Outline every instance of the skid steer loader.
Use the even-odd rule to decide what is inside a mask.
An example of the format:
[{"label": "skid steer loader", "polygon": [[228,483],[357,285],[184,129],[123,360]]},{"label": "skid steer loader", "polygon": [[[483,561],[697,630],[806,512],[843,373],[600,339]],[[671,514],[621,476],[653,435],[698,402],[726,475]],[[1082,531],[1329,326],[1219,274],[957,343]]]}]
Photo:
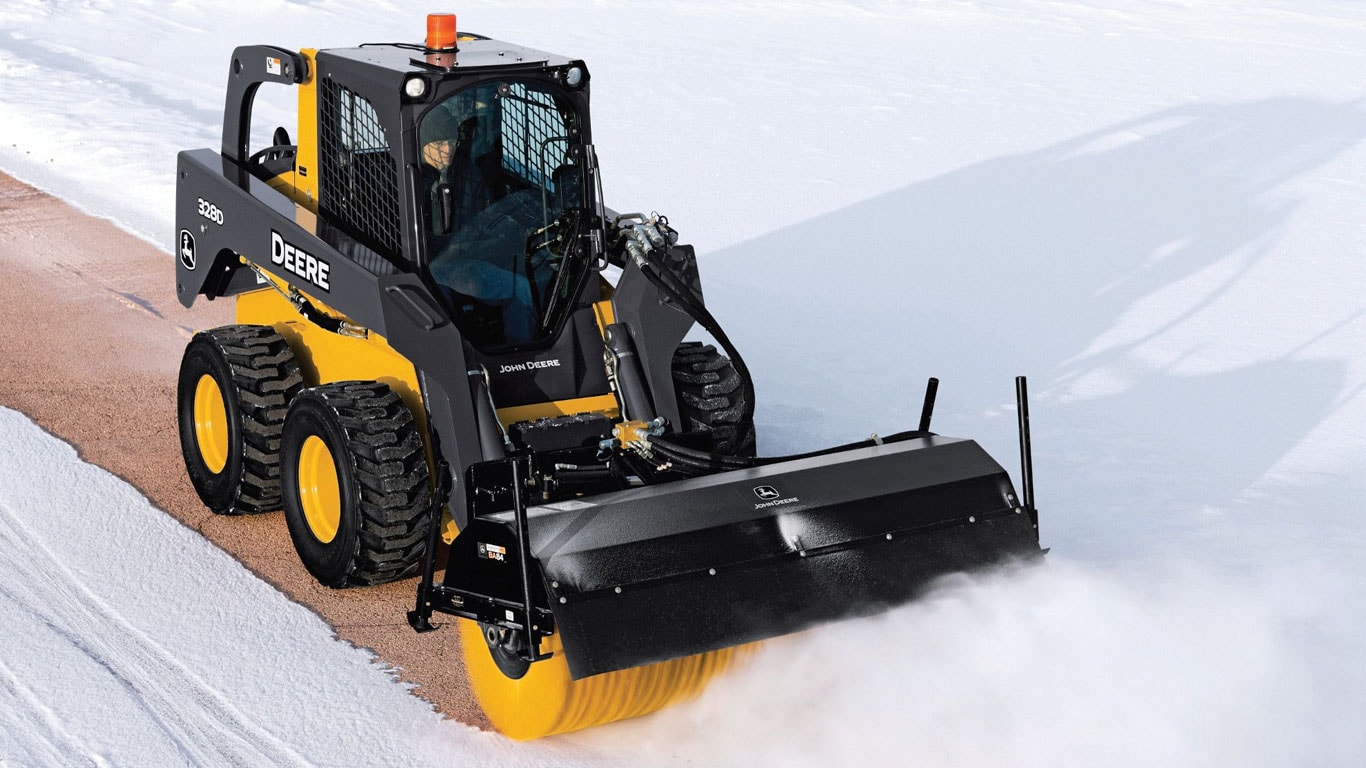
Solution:
[{"label": "skid steer loader", "polygon": [[[221,147],[178,154],[176,289],[182,303],[233,296],[238,324],[199,332],[186,347],[178,384],[179,429],[188,474],[205,505],[224,515],[284,510],[291,538],[306,569],[324,585],[346,588],[417,576],[411,626],[430,631],[434,613],[458,616],[471,686],[495,727],[516,738],[531,738],[642,714],[694,693],[750,643],[840,618],[876,613],[911,600],[939,575],[1042,554],[1031,485],[1025,381],[1017,379],[1024,496],[1017,496],[1007,473],[975,443],[930,432],[936,380],[930,379],[917,429],[798,456],[755,456],[754,387],[742,359],[704,304],[695,255],[663,216],[615,213],[604,205],[589,117],[589,71],[584,62],[456,31],[452,14],[430,15],[426,41],[325,50],[240,46],[230,62]],[[298,89],[297,143],[277,128],[272,145],[250,151],[252,104],[262,83]],[[725,350],[683,339],[698,324]]]}]

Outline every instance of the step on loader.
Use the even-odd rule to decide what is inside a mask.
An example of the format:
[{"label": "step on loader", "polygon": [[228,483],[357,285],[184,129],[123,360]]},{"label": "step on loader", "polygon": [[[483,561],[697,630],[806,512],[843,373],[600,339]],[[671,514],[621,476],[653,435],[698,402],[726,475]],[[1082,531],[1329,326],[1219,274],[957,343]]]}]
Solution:
[{"label": "step on loader", "polygon": [[[189,476],[206,506],[225,515],[283,510],[298,556],[319,583],[342,588],[415,578],[411,626],[427,632],[438,614],[456,617],[473,692],[496,728],[516,738],[533,738],[643,714],[693,694],[754,642],[829,621],[880,612],[914,599],[937,576],[1042,554],[1031,488],[1025,382],[1018,379],[1024,495],[1017,495],[1006,471],[974,442],[930,432],[936,381],[929,380],[918,428],[797,456],[757,457],[750,371],[704,303],[695,254],[664,216],[613,212],[604,204],[589,116],[589,71],[585,62],[457,31],[451,14],[433,14],[425,41],[322,50],[244,46],[231,55],[221,147],[178,154],[176,289],[182,304],[231,296],[238,323],[197,333],[186,347],[178,384],[179,435]],[[251,151],[252,104],[261,85],[294,88],[298,98],[297,141],[279,127],[270,145]],[[699,324],[720,346],[683,340]]]}]

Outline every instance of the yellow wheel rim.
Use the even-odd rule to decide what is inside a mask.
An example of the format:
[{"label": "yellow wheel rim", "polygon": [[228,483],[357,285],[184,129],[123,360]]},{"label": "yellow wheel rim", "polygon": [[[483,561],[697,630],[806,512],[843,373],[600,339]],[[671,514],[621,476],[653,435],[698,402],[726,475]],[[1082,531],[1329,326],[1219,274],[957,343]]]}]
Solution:
[{"label": "yellow wheel rim", "polygon": [[299,496],[305,518],[313,535],[324,544],[330,543],[336,536],[341,521],[340,484],[334,459],[325,442],[315,435],[307,438],[300,452],[298,475]]},{"label": "yellow wheel rim", "polygon": [[595,676],[576,681],[572,680],[556,634],[542,641],[542,649],[555,653],[550,659],[533,663],[523,677],[513,681],[496,666],[478,623],[463,619],[459,621],[465,665],[475,696],[494,727],[512,739],[533,739],[640,716],[696,696],[714,675],[721,673],[754,647],[742,646]]},{"label": "yellow wheel rim", "polygon": [[201,375],[196,386],[193,404],[194,425],[196,442],[202,460],[211,473],[220,474],[228,461],[229,433],[226,407],[220,387],[210,374]]}]

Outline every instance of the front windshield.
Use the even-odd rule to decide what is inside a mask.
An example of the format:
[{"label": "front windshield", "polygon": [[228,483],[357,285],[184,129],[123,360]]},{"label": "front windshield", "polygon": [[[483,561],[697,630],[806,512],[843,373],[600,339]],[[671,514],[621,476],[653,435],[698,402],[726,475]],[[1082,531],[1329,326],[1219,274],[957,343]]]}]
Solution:
[{"label": "front windshield", "polygon": [[518,82],[490,82],[458,92],[424,114],[419,127],[428,232],[428,270],[455,309],[456,321],[467,338],[480,347],[516,346],[544,340],[555,328],[577,276],[561,267],[582,259],[566,259],[582,231],[582,174],[571,147],[579,142],[579,116],[569,99],[547,86]]}]

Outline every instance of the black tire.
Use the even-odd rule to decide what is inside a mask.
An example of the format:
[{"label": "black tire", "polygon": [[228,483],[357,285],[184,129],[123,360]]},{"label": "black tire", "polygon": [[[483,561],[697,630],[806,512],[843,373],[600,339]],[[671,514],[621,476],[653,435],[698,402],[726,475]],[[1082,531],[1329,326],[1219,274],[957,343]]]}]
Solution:
[{"label": "black tire", "polygon": [[[281,431],[289,402],[304,386],[298,364],[286,340],[268,326],[233,325],[200,332],[187,345],[180,368],[177,392],[178,421],[182,452],[190,479],[203,504],[217,514],[261,513],[280,509],[281,496],[279,454]],[[216,386],[226,424],[226,444],[213,448],[200,445],[200,433],[196,420],[196,397],[206,376]]]},{"label": "black tire", "polygon": [[672,373],[682,424],[678,427],[681,432],[710,432],[713,440],[713,451],[725,455],[751,457],[755,455],[756,439],[752,404],[747,396],[743,379],[730,360],[711,345],[698,342],[686,342],[678,347],[672,362]]},{"label": "black tire", "polygon": [[[377,382],[341,382],[303,390],[295,399],[286,418],[281,446],[284,508],[290,534],[302,563],[321,584],[336,588],[384,583],[416,574],[425,553],[431,496],[424,444],[408,407],[388,386]],[[336,526],[330,539],[324,540],[331,529],[325,524],[321,536],[309,521],[301,491],[300,466],[305,444],[312,436],[321,439],[336,471],[339,507],[328,523]]]}]

